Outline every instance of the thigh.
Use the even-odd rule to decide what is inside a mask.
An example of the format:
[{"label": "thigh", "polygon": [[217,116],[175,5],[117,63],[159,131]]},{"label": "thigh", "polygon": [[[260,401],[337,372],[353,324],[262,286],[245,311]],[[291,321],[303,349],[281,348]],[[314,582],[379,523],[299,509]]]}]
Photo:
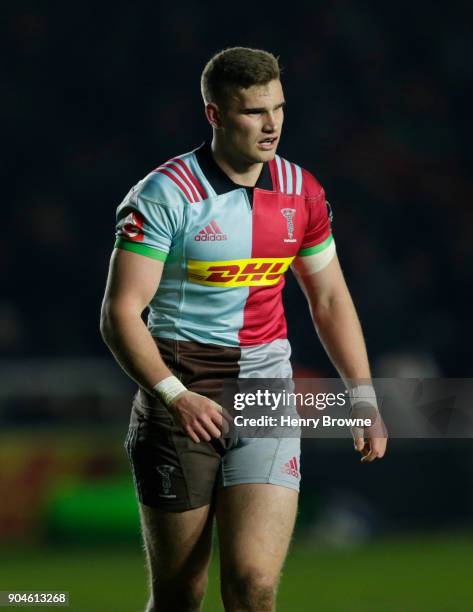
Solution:
[{"label": "thigh", "polygon": [[143,536],[150,566],[152,583],[169,582],[175,579],[182,581],[191,580],[206,574],[211,554],[213,512],[210,506],[206,506],[183,512],[170,512],[140,504],[140,512]]},{"label": "thigh", "polygon": [[222,575],[245,575],[255,569],[262,571],[272,579],[277,580],[286,556],[295,522],[298,499],[298,491],[283,486],[268,484],[244,484],[220,489],[217,495],[216,513],[218,526]]},{"label": "thigh", "polygon": [[219,454],[210,443],[195,443],[175,424],[167,409],[155,398],[151,398],[140,391],[135,398],[132,415],[134,418],[128,432],[125,446],[131,465],[138,498],[143,505],[171,512],[182,512],[206,506],[211,503],[215,486],[218,479],[221,459]]}]

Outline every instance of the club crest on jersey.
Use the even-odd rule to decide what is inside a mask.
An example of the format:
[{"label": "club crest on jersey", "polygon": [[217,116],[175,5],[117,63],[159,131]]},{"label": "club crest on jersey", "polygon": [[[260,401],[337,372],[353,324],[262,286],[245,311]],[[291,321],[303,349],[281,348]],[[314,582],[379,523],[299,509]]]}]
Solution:
[{"label": "club crest on jersey", "polygon": [[201,230],[194,237],[194,241],[202,241],[209,242],[222,241],[227,240],[227,235],[223,233],[218,225],[215,220],[213,220]]},{"label": "club crest on jersey", "polygon": [[170,475],[175,470],[174,466],[164,464],[156,467],[157,471],[161,475],[162,479],[162,492],[159,497],[164,497],[169,499],[172,498],[176,498],[176,494],[171,494],[171,480]]},{"label": "club crest on jersey", "polygon": [[138,242],[143,241],[144,237],[143,227],[144,223],[144,216],[138,211],[133,211],[121,220],[118,225],[118,234],[130,240]]},{"label": "club crest on jersey", "polygon": [[188,260],[187,265],[189,282],[210,286],[228,287],[249,286],[264,286],[277,284],[292,262],[294,257],[286,258],[256,258],[237,260],[215,261]]},{"label": "club crest on jersey", "polygon": [[296,213],[296,209],[288,208],[284,208],[280,210],[282,214],[285,218],[287,223],[287,227],[288,237],[284,239],[284,242],[289,243],[296,242],[296,239],[294,237],[294,228],[293,219]]}]

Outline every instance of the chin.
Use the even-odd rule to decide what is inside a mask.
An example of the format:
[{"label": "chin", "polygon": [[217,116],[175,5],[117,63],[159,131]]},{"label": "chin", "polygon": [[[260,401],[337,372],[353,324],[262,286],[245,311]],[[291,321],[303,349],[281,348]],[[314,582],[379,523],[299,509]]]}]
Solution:
[{"label": "chin", "polygon": [[273,160],[276,154],[276,149],[271,149],[273,150],[265,151],[256,151],[254,156],[255,160],[255,162],[268,162],[272,160]]}]

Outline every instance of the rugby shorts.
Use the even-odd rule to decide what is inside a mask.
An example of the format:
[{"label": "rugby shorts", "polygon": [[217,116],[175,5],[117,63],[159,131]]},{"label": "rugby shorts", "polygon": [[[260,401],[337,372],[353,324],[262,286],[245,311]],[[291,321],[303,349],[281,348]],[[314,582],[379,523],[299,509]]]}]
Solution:
[{"label": "rugby shorts", "polygon": [[[244,438],[222,439],[195,443],[175,424],[167,408],[158,400],[140,390],[135,397],[131,423],[126,439],[125,446],[131,465],[137,496],[142,504],[168,511],[184,511],[210,504],[217,489],[241,484],[260,483],[279,485],[299,491],[300,478],[300,438]],[[148,404],[147,409],[143,410],[143,402]]]}]

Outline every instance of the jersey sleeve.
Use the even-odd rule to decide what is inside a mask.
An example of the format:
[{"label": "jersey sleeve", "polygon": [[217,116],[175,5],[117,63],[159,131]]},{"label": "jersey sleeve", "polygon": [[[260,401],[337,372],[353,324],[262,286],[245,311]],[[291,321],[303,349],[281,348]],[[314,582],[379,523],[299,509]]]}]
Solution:
[{"label": "jersey sleeve", "polygon": [[153,179],[146,179],[131,189],[117,210],[116,235],[115,247],[121,249],[128,250],[150,258],[165,261],[170,250],[175,234],[180,230],[182,223],[182,210],[179,205],[160,196],[159,191],[150,183]]},{"label": "jersey sleeve", "polygon": [[303,169],[303,180],[307,212],[307,225],[301,247],[295,259],[293,266],[299,273],[308,274],[320,271],[329,263],[335,254],[335,245],[332,233],[332,224],[333,216],[331,208],[326,199],[325,191],[312,174]]},{"label": "jersey sleeve", "polygon": [[322,251],[329,246],[333,239],[331,226],[333,217],[330,207],[326,199],[324,190],[315,177],[307,171],[303,169],[303,178],[304,192],[307,210],[307,224],[305,233],[301,247],[297,256],[308,256]]}]

